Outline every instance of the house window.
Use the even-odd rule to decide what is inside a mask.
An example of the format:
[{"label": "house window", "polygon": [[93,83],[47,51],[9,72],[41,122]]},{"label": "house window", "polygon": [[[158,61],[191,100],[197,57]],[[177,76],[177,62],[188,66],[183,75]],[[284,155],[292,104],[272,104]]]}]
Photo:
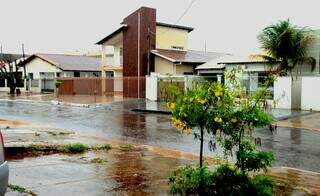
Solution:
[{"label": "house window", "polygon": [[106,77],[114,77],[114,72],[112,71],[106,71]]},{"label": "house window", "polygon": [[74,77],[80,77],[80,72],[79,71],[75,71],[74,73]]},{"label": "house window", "polygon": [[124,65],[123,64],[123,48],[120,48],[120,66]]},{"label": "house window", "polygon": [[[261,87],[263,86],[267,78],[268,77],[266,73],[258,73],[258,86]],[[271,87],[274,85],[272,84],[270,87]]]},{"label": "house window", "polygon": [[5,87],[5,79],[0,79],[0,87]]},{"label": "house window", "polygon": [[100,77],[101,76],[101,72],[94,72],[92,73],[93,77]]},{"label": "house window", "polygon": [[56,75],[56,77],[60,77],[60,72],[57,72]]},{"label": "house window", "polygon": [[171,46],[172,49],[181,50],[185,49],[183,48],[185,47],[177,46]]},{"label": "house window", "polygon": [[33,73],[28,73],[28,79],[33,80]]}]

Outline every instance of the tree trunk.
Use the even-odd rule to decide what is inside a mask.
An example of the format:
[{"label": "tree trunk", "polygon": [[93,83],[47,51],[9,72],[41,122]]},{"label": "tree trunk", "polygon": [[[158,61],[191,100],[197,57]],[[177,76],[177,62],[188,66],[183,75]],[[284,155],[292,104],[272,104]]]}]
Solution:
[{"label": "tree trunk", "polygon": [[14,85],[12,85],[8,88],[10,88],[10,94],[12,95],[16,94],[15,93],[16,86]]},{"label": "tree trunk", "polygon": [[203,131],[204,133],[203,126],[200,126],[200,161],[199,159],[200,163],[200,167],[202,167],[203,163],[202,165],[203,159],[203,135],[204,135]]},{"label": "tree trunk", "polygon": [[200,126],[200,161],[199,159],[200,163],[200,177],[199,188],[198,192],[200,196],[204,195],[203,182],[203,175],[202,171],[203,163],[203,150],[204,130],[203,126]]}]

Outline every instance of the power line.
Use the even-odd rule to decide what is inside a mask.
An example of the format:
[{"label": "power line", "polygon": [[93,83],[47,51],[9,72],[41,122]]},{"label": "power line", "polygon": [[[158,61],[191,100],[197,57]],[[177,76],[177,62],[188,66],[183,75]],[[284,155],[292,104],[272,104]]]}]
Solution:
[{"label": "power line", "polygon": [[[156,33],[151,31],[148,27],[148,40],[149,44],[148,49],[148,76],[150,73],[150,49],[151,51],[150,37],[151,35],[155,37],[156,45],[157,45]],[[176,21],[174,24],[175,25],[180,22],[180,21],[188,12],[191,8],[193,4],[194,4],[196,0],[192,0],[189,5],[182,14]],[[168,30],[161,33],[160,35],[162,35],[166,33],[172,29],[169,28]]]},{"label": "power line", "polygon": [[[180,21],[188,12],[191,8],[195,2],[197,0],[192,0],[189,5],[184,11],[181,16],[177,19],[175,23],[172,24],[177,25]],[[162,34],[157,34],[160,35],[164,34],[171,30],[170,28],[169,28],[168,30],[161,33]],[[155,33],[151,31],[149,32],[153,35],[155,35]]]},{"label": "power line", "polygon": [[180,23],[180,21],[188,12],[191,8],[193,4],[194,4],[196,0],[192,0],[188,7],[186,9],[183,13],[178,19],[175,23],[176,25],[179,21]]}]

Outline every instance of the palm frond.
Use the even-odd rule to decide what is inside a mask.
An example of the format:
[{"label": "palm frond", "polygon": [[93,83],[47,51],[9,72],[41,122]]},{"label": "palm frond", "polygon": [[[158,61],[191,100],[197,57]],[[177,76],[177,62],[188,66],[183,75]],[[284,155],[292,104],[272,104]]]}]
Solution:
[{"label": "palm frond", "polygon": [[295,63],[302,66],[309,65],[311,66],[311,71],[315,71],[314,70],[316,66],[316,59],[312,57],[299,57],[301,58],[297,58]]}]

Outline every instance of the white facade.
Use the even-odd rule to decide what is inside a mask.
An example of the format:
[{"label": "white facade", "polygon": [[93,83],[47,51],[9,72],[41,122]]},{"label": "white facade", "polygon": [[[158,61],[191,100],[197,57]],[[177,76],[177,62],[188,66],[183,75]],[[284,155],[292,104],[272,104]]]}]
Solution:
[{"label": "white facade", "polygon": [[315,88],[318,88],[320,85],[320,77],[302,77],[301,82],[301,109],[306,110],[311,110],[309,109],[320,111],[320,91]]},{"label": "white facade", "polygon": [[[39,58],[35,58],[29,62],[25,67],[26,67],[26,75],[28,76],[31,74],[33,74],[33,78],[36,79],[38,79],[46,77],[50,77],[50,75],[53,75],[53,79],[56,75],[57,77],[57,73],[61,73],[62,71],[62,70],[51,64]],[[48,74],[43,74],[46,73]]]},{"label": "white facade", "polygon": [[292,95],[291,91],[292,81],[291,77],[278,77],[274,84],[274,99],[276,103],[276,107],[278,108],[285,109],[291,109],[291,101]]}]

